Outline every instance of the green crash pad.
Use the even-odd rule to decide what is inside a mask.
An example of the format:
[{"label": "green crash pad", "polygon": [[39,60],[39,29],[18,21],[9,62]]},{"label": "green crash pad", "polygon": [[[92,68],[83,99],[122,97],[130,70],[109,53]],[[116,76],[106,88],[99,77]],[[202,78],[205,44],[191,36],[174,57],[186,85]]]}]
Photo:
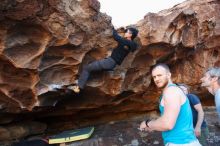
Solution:
[{"label": "green crash pad", "polygon": [[49,137],[49,144],[51,144],[62,143],[75,141],[89,138],[93,132],[94,131],[94,127],[87,127],[85,128],[73,130],[65,131],[59,134],[55,135]]}]

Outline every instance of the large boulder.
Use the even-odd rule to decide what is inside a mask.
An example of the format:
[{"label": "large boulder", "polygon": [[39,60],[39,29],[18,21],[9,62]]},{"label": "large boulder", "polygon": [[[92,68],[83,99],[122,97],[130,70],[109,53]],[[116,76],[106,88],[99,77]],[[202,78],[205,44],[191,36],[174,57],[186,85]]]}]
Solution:
[{"label": "large boulder", "polygon": [[[77,96],[71,92],[66,94],[61,91],[50,91],[52,85],[69,85],[76,82],[83,66],[91,61],[107,57],[117,44],[112,37],[112,30],[111,17],[100,12],[100,3],[96,0],[2,0],[0,4],[0,107],[0,111],[5,114],[0,115],[0,124],[6,124],[28,120],[40,120],[46,122],[49,128],[56,130],[89,125],[119,119],[123,119],[157,109],[159,93],[151,79],[151,74],[150,70],[152,66],[159,62],[165,62],[170,66],[174,82],[183,82],[189,85],[195,93],[201,95],[203,103],[207,105],[213,104],[213,100],[209,101],[209,93],[204,89],[200,87],[200,79],[205,71],[208,67],[220,65],[220,57],[219,53],[220,41],[220,2],[217,0],[189,0],[177,5],[172,8],[161,11],[158,13],[149,13],[141,20],[134,25],[139,29],[139,34],[136,40],[139,45],[138,50],[134,53],[129,54],[121,66],[117,66],[115,70],[111,71],[92,74],[85,89],[81,95]],[[119,35],[124,29],[118,29]]]}]

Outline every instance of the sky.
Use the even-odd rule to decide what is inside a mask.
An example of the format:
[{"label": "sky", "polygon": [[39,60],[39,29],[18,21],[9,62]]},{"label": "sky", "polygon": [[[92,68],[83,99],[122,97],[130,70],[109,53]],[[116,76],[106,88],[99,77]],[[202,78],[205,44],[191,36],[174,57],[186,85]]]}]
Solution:
[{"label": "sky", "polygon": [[156,13],[164,9],[167,9],[172,7],[177,4],[181,3],[186,0],[99,0],[99,1],[101,5],[101,9],[100,11],[112,17],[112,21],[113,25],[117,28],[121,26],[126,26],[128,25],[137,23],[139,20],[143,19],[145,15],[149,12],[153,12]]}]

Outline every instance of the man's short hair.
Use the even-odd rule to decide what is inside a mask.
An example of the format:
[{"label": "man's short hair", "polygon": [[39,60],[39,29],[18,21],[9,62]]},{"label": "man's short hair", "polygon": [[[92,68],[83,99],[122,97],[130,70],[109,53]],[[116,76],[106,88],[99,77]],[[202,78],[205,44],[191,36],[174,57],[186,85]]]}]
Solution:
[{"label": "man's short hair", "polygon": [[159,64],[154,65],[152,69],[152,72],[155,68],[160,67],[164,68],[167,72],[170,72],[170,70],[167,64],[163,63],[159,63]]},{"label": "man's short hair", "polygon": [[132,37],[131,38],[132,40],[137,37],[139,31],[135,28],[134,27],[130,27],[126,29],[125,32],[128,30],[132,33]]},{"label": "man's short hair", "polygon": [[218,79],[218,83],[220,86],[220,68],[218,67],[213,67],[209,68],[206,72],[207,73],[211,76],[209,77],[217,77]]}]

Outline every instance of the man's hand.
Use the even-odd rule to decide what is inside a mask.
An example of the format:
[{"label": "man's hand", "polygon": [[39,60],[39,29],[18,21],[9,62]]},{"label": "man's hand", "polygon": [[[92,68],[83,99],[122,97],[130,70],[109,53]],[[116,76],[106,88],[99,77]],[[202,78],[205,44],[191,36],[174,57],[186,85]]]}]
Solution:
[{"label": "man's hand", "polygon": [[140,128],[138,128],[142,131],[143,131],[147,128],[146,123],[145,121],[142,121],[140,125]]},{"label": "man's hand", "polygon": [[127,30],[123,27],[119,27],[117,30],[118,33],[121,34],[125,33],[125,30]]},{"label": "man's hand", "polygon": [[144,122],[141,122],[139,130],[140,129],[142,131],[146,131],[150,132],[154,130],[150,129],[151,128],[146,125],[146,121],[142,121]]},{"label": "man's hand", "polygon": [[195,131],[194,129],[195,134],[197,137],[201,136],[201,128],[199,127],[195,127]]}]

